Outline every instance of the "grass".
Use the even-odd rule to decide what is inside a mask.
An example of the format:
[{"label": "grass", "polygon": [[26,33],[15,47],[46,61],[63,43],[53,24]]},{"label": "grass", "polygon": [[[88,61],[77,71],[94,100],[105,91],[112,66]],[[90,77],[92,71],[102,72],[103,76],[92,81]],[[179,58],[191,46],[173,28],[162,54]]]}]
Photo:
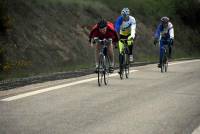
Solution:
[{"label": "grass", "polygon": [[43,75],[52,74],[52,72],[70,72],[83,70],[88,69],[93,69],[95,67],[94,64],[80,64],[78,65],[74,63],[69,65],[69,64],[62,67],[55,68],[53,69],[49,69],[45,68],[45,70],[41,69],[43,70],[39,70],[35,71],[37,70],[32,71],[29,69],[25,70],[25,69],[12,70],[12,72],[4,72],[0,74],[0,81],[3,80],[15,79],[20,78],[33,77],[31,76]]}]

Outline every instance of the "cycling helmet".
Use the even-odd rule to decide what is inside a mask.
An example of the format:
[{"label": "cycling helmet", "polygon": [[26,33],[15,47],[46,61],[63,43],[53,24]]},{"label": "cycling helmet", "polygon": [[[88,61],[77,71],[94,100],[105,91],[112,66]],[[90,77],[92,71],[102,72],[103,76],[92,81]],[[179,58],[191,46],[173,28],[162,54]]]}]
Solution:
[{"label": "cycling helmet", "polygon": [[168,23],[170,19],[167,17],[165,16],[161,18],[161,22],[164,23]]},{"label": "cycling helmet", "polygon": [[121,15],[125,17],[128,16],[129,16],[130,12],[131,11],[127,8],[123,8],[121,12]]},{"label": "cycling helmet", "polygon": [[107,26],[107,21],[103,19],[101,19],[98,23],[98,27],[101,29]]}]

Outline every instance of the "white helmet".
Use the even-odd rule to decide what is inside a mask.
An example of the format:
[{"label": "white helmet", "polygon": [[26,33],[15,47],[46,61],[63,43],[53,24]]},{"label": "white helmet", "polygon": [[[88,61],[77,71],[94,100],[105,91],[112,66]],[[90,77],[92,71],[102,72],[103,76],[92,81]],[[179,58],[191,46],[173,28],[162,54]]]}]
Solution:
[{"label": "white helmet", "polygon": [[166,16],[165,16],[161,18],[161,22],[164,23],[168,23],[170,19]]},{"label": "white helmet", "polygon": [[125,17],[129,16],[130,12],[131,11],[127,8],[123,8],[121,12],[121,15]]}]

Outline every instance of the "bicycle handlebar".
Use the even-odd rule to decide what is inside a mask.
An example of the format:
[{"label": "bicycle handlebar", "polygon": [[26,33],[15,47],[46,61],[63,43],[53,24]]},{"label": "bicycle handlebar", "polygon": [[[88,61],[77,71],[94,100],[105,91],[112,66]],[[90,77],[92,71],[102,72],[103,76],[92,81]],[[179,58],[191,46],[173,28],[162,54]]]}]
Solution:
[{"label": "bicycle handlebar", "polygon": [[125,44],[127,44],[130,40],[132,42],[134,40],[130,39],[122,39],[118,40],[120,41]]},{"label": "bicycle handlebar", "polygon": [[107,39],[103,38],[105,39],[99,39],[98,37],[94,37],[93,41],[94,39],[94,43],[101,43],[99,44],[107,45],[112,43],[112,39],[111,38]]},{"label": "bicycle handlebar", "polygon": [[120,39],[120,41],[132,41],[132,39]]},{"label": "bicycle handlebar", "polygon": [[160,38],[162,39],[159,40],[164,41],[170,42],[171,39],[166,39],[168,40],[164,39]]},{"label": "bicycle handlebar", "polygon": [[171,40],[173,39],[162,39],[162,37],[159,41],[159,39],[154,39],[154,45],[156,46],[160,40],[161,41],[167,42],[167,44],[165,43],[164,45],[173,45],[173,42]]}]

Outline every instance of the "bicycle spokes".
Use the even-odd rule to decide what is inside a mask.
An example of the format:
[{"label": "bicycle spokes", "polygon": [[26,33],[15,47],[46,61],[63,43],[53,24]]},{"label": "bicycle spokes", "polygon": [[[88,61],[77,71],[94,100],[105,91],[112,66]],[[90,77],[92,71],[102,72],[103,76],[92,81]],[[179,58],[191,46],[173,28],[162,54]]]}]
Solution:
[{"label": "bicycle spokes", "polygon": [[98,72],[98,85],[101,86],[102,85],[103,77],[103,59],[101,56],[99,59]]},{"label": "bicycle spokes", "polygon": [[109,72],[109,64],[110,66],[109,62],[109,58],[106,56],[102,56],[104,55],[100,56],[99,60],[98,73],[98,85],[101,86],[104,80],[104,84],[107,85],[108,84]]},{"label": "bicycle spokes", "polygon": [[123,79],[124,77],[125,75],[127,79],[129,76],[129,66],[130,68],[129,55],[127,53],[123,53],[125,54],[122,54],[120,60],[121,60],[120,63],[120,79]]},{"label": "bicycle spokes", "polygon": [[162,57],[161,62],[161,70],[162,74],[163,72],[167,72],[168,66],[168,60],[166,51],[165,51]]}]

